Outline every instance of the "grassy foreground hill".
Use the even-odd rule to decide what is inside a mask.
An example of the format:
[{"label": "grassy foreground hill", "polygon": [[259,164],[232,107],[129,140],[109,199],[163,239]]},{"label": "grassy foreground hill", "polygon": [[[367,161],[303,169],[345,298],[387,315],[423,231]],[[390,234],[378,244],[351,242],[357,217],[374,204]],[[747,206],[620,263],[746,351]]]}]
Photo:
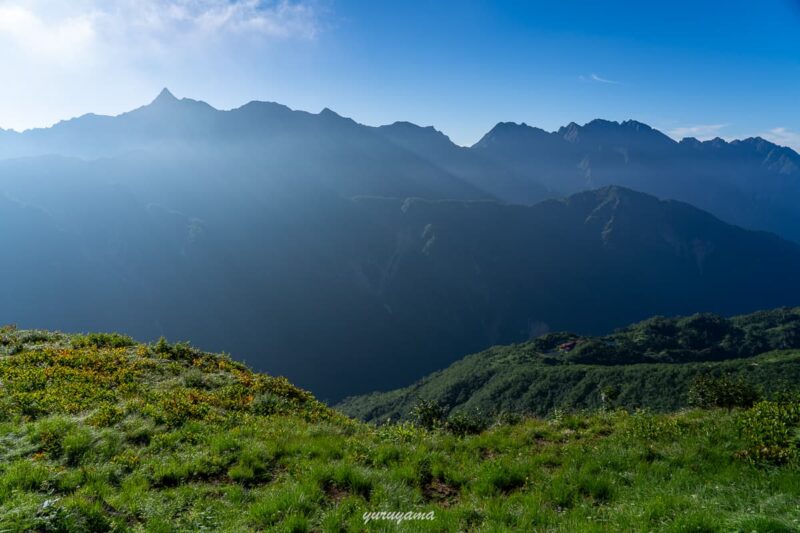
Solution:
[{"label": "grassy foreground hill", "polygon": [[[765,402],[747,410],[690,411],[669,415],[605,411],[499,423],[477,435],[463,436],[401,423],[374,427],[345,418],[281,378],[254,373],[226,357],[204,353],[183,344],[142,345],[115,334],[73,335],[0,329],[0,531],[504,531],[796,531],[800,526],[800,478],[794,436],[800,418],[796,403]],[[380,512],[416,512],[431,520],[381,520]]]},{"label": "grassy foreground hill", "polygon": [[735,375],[768,394],[800,388],[800,308],[782,308],[729,318],[708,314],[672,318],[654,317],[601,337],[589,337],[566,333],[547,334],[525,343],[496,347],[468,356],[445,369],[434,373],[403,389],[348,398],[338,405],[348,415],[368,421],[407,418],[419,399],[438,403],[449,411],[476,411],[490,415],[506,412],[525,413],[544,416],[556,409],[579,409],[604,407],[645,408],[665,412],[687,407],[690,385],[701,375]]}]

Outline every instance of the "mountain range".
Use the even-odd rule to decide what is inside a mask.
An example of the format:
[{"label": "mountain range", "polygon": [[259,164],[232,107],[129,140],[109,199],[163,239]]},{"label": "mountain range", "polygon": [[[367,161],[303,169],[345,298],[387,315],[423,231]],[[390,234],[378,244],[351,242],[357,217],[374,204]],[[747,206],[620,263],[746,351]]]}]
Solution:
[{"label": "mountain range", "polygon": [[[798,154],[764,141],[678,143],[639,123],[594,122],[549,133],[522,125],[500,124],[472,148],[457,147],[438,131],[403,122],[375,129],[325,110],[316,115],[257,101],[227,112],[164,91],[153,103],[117,117],[83,116],[43,130],[0,133],[0,216],[4,229],[0,242],[9,259],[1,263],[0,322],[68,331],[117,330],[144,339],[188,339],[208,350],[226,349],[257,368],[285,375],[325,399],[398,387],[490,345],[524,341],[555,329],[596,335],[655,314],[673,315],[709,311],[726,315],[799,303],[800,246],[794,243]],[[691,200],[709,213],[678,200]]]},{"label": "mountain range", "polygon": [[[770,231],[800,241],[800,154],[758,137],[728,142],[719,138],[702,142],[692,138],[676,141],[645,124],[632,120],[617,122],[597,119],[583,125],[572,123],[553,132],[517,123],[499,123],[472,147],[457,147],[447,136],[433,128],[401,122],[375,128],[361,125],[328,109],[316,114],[293,110],[272,102],[252,102],[231,111],[220,111],[201,101],[175,98],[166,88],[151,104],[116,117],[88,115],[56,124],[52,128],[0,133],[0,159],[48,155],[93,159],[120,156],[143,150],[169,156],[200,151],[227,152],[258,167],[258,175],[284,184],[295,181],[339,194],[472,200],[481,198],[513,203],[530,204],[608,185],[620,185],[661,197],[684,201],[708,211],[727,222],[750,228]],[[241,164],[228,166],[228,171],[248,172]]]}]

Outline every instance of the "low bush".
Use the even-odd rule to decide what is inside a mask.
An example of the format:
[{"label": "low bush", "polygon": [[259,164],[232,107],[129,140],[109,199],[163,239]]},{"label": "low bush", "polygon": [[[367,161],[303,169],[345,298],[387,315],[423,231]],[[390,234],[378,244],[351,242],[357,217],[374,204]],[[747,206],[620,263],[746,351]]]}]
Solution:
[{"label": "low bush", "polygon": [[413,421],[422,428],[430,430],[441,427],[445,423],[446,409],[442,405],[437,402],[420,399],[412,408],[410,414]]},{"label": "low bush", "polygon": [[71,343],[74,348],[83,348],[87,347],[104,348],[120,348],[134,346],[135,342],[131,337],[115,333],[90,333],[83,335],[76,335],[71,338]]},{"label": "low bush", "polygon": [[655,415],[645,410],[639,410],[629,417],[627,435],[633,438],[647,442],[663,439],[674,439],[684,433],[686,428],[680,424],[676,418],[663,415]]},{"label": "low bush", "polygon": [[170,344],[164,337],[160,337],[156,343],[151,346],[153,352],[164,357],[180,361],[189,361],[201,354],[194,348],[188,342],[178,342],[174,344]]},{"label": "low bush", "polygon": [[445,424],[445,429],[450,432],[458,436],[472,435],[482,433],[488,426],[485,418],[481,415],[479,411],[472,412],[458,412],[451,415],[447,420]]},{"label": "low bush", "polygon": [[736,378],[727,374],[718,377],[702,374],[696,378],[690,387],[688,394],[689,405],[702,408],[746,408],[751,407],[760,397],[759,391],[740,376]]},{"label": "low bush", "polygon": [[742,451],[741,455],[755,462],[762,462],[780,464],[796,462],[800,453],[800,401],[794,399],[782,401],[762,401],[741,415],[739,419],[739,425],[741,432],[747,443],[748,447]]},{"label": "low bush", "polygon": [[265,392],[256,395],[250,405],[251,410],[256,414],[266,416],[286,411],[290,405],[286,398],[269,392]]}]

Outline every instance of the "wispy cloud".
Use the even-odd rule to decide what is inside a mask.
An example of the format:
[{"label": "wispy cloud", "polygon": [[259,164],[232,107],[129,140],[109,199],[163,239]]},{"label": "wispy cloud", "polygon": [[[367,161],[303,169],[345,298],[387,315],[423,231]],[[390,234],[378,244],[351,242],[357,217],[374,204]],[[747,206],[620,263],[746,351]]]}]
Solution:
[{"label": "wispy cloud", "polygon": [[0,5],[0,40],[15,48],[15,53],[45,59],[54,59],[70,62],[81,58],[93,44],[96,38],[95,24],[96,20],[95,12],[90,11],[62,17],[49,21],[25,4],[18,4],[3,1]]},{"label": "wispy cloud", "polygon": [[694,125],[678,127],[668,130],[668,134],[673,138],[680,139],[687,137],[694,137],[700,140],[708,140],[716,137],[720,137],[720,132],[729,126],[728,124],[697,124],[699,125]]},{"label": "wispy cloud", "polygon": [[276,0],[272,1],[258,0],[134,0],[113,0],[107,4],[117,5],[109,14],[113,17],[123,16],[132,22],[132,26],[159,33],[175,31],[211,33],[226,32],[251,32],[274,38],[314,38],[318,30],[318,19],[317,12],[311,3],[302,1]]},{"label": "wispy cloud", "polygon": [[121,52],[206,42],[215,36],[234,35],[249,35],[267,39],[313,39],[319,31],[319,12],[309,0],[71,0],[60,5],[46,0],[0,0],[0,43],[13,47],[16,53],[39,60],[66,61],[87,60],[111,49],[116,56]]},{"label": "wispy cloud", "polygon": [[760,137],[779,145],[791,147],[796,151],[800,152],[800,132],[790,130],[784,127],[776,127],[764,133],[759,134]]},{"label": "wispy cloud", "polygon": [[594,82],[606,84],[618,84],[621,82],[602,77],[597,74],[593,73],[587,76],[583,75],[579,76],[580,81],[587,82]]}]

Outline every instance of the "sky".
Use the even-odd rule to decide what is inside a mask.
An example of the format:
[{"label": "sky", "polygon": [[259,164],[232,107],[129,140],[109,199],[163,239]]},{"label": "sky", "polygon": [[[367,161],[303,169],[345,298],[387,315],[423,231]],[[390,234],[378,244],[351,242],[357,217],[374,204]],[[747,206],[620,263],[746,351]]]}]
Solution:
[{"label": "sky", "polygon": [[436,127],[460,145],[471,145],[499,121],[525,122],[551,131],[570,122],[584,123],[596,118],[643,121],[674,137],[723,138],[762,137],[800,150],[800,0],[643,2],[622,0],[604,2],[477,0],[409,0],[398,2],[351,0],[25,0],[0,0],[0,128],[21,130],[49,125],[84,113],[117,114],[150,102],[165,86],[178,96],[203,100],[224,110],[255,100],[277,101],[293,108],[317,112],[326,107],[364,124],[377,125],[402,120]]}]

